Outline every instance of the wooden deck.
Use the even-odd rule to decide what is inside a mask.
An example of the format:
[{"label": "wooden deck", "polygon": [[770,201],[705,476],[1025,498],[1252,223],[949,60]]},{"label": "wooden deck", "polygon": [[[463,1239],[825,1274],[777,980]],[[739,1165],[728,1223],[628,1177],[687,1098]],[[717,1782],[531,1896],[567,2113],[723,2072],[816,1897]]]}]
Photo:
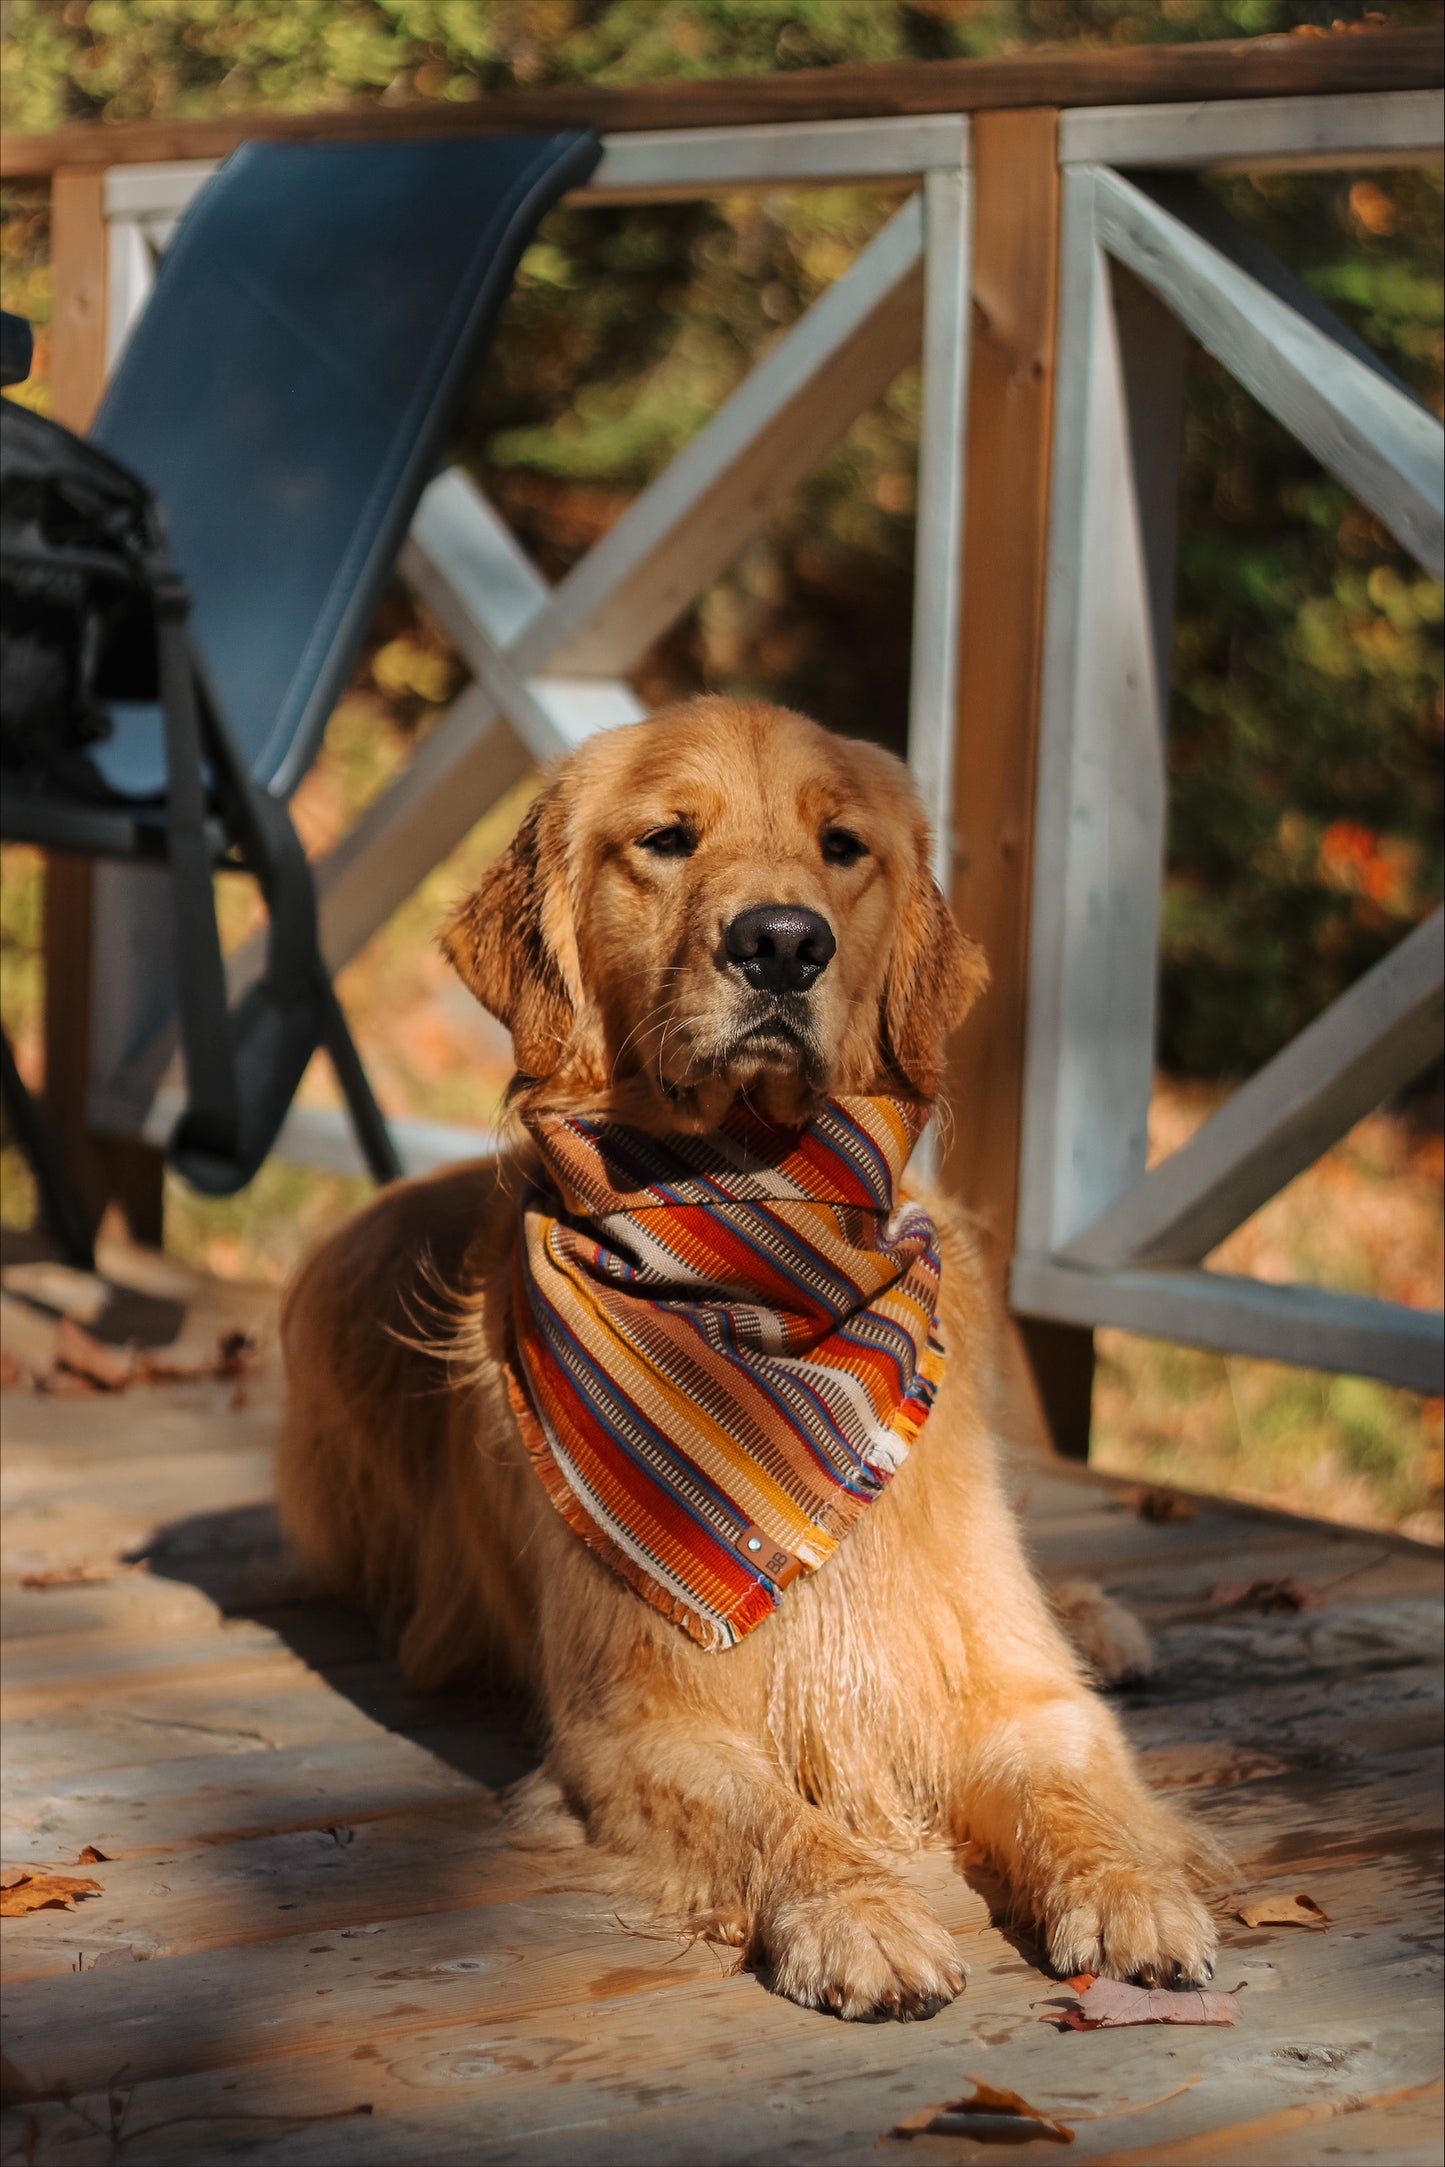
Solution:
[{"label": "wooden deck", "polygon": [[[1328,1932],[1245,1928],[1222,1891],[1225,1989],[1247,1982],[1237,2028],[1064,2033],[1042,2019],[1061,1991],[943,1854],[911,1869],[963,1946],[972,1975],[963,1999],[926,2026],[851,2028],[772,1998],[724,1952],[657,1942],[619,1925],[599,1862],[583,1848],[524,1848],[497,1798],[533,1761],[520,1721],[496,1707],[412,1695],[359,1622],[321,1603],[288,1601],[267,1509],[276,1384],[274,1350],[240,1395],[229,1382],[146,1384],[106,1397],[5,1392],[5,1863],[93,1876],[102,1895],[5,1925],[6,2164],[251,2160],[297,2167],[493,2162],[623,2167],[981,2158],[974,2139],[884,2137],[904,2114],[967,2093],[971,2076],[1016,2091],[1073,2127],[1078,2162],[1290,2167],[1306,2162],[1436,2162],[1440,2157],[1439,1867],[1441,1642],[1438,1559],[1419,1547],[1201,1502],[1192,1517],[1151,1525],[1116,1486],[1068,1468],[1021,1467],[1016,1482],[1047,1575],[1097,1578],[1138,1608],[1157,1633],[1160,1673],[1120,1704],[1155,1782],[1189,1799],[1240,1861],[1240,1890],[1307,1891],[1334,1919]],[[270,1326],[269,1299],[131,1260],[138,1291],[101,1329],[202,1341],[226,1325]],[[1216,1586],[1290,1575],[1320,1591],[1322,1606],[1289,1616],[1220,1611]],[[80,1565],[93,1583],[24,1587],[23,1579]]]}]

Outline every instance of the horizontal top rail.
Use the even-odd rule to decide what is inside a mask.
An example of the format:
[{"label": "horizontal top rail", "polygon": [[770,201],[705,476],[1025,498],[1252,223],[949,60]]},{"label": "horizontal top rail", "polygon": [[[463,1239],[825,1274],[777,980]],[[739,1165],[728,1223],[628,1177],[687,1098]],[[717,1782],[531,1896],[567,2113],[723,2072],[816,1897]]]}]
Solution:
[{"label": "horizontal top rail", "polygon": [[[797,128],[772,125],[725,130],[670,131],[603,138],[603,155],[593,174],[567,200],[599,204],[635,201],[676,201],[733,190],[824,185],[872,180],[916,180],[932,170],[959,170],[969,162],[968,120],[958,114],[903,120],[850,121]],[[214,159],[109,168],[105,181],[105,212],[107,219],[175,220],[217,165]]]},{"label": "horizontal top rail", "polygon": [[80,123],[43,135],[12,135],[0,143],[0,178],[40,177],[60,169],[222,157],[247,139],[403,140],[426,136],[593,126],[609,134],[956,113],[1040,106],[1076,107],[1430,89],[1445,81],[1439,27],[1427,27],[1320,36],[1280,35],[1241,40],[1095,49],[1058,45],[1000,59],[860,64],[713,80],[676,80],[628,88],[584,86],[500,94],[461,104],[438,100],[395,106],[350,106],[303,114],[262,111],[194,121],[164,119],[110,124]]},{"label": "horizontal top rail", "polygon": [[1437,89],[1130,106],[1105,106],[1065,111],[1060,119],[1059,163],[1197,170],[1304,170],[1367,162],[1386,165],[1439,156],[1445,131],[1445,101]]},{"label": "horizontal top rail", "polygon": [[575,197],[596,202],[672,199],[730,189],[915,178],[933,170],[958,170],[968,159],[968,120],[959,113],[817,122],[803,127],[776,123],[730,127],[610,133],[603,137],[603,157]]}]

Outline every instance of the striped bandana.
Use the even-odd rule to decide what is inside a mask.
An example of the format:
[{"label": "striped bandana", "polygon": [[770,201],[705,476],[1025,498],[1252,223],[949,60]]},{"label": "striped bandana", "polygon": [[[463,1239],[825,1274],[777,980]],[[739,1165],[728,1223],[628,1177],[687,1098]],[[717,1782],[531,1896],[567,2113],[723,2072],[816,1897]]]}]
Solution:
[{"label": "striped bandana", "polygon": [[741,1109],[708,1135],[659,1137],[583,1119],[545,1116],[532,1125],[544,1166],[523,1204],[514,1301],[515,1348],[522,1382],[511,1385],[525,1440],[547,1493],[574,1530],[641,1594],[709,1650],[729,1648],[771,1614],[795,1577],[822,1567],[904,1459],[929,1410],[945,1363],[935,1324],[941,1270],[934,1223],[918,1204],[894,1205],[895,1187],[927,1115],[897,1098],[832,1099],[805,1129],[779,1128]]}]

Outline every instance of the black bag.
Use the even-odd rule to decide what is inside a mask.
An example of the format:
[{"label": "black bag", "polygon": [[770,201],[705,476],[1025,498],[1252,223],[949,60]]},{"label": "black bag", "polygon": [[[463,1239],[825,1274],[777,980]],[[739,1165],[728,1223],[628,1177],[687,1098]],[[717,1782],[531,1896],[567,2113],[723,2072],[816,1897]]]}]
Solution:
[{"label": "black bag", "polygon": [[123,468],[71,432],[8,399],[0,402],[0,765],[10,784],[97,802],[111,797],[88,752],[110,733],[108,701],[157,699],[156,644],[149,564],[164,557],[164,533],[151,493]]},{"label": "black bag", "polygon": [[[172,1164],[206,1194],[231,1195],[251,1180],[270,1149],[336,999],[318,949],[314,886],[286,808],[256,787],[237,754],[189,638],[189,597],[168,561],[162,516],[153,494],[124,467],[59,425],[0,398],[0,766],[5,786],[60,803],[138,807],[109,789],[89,753],[111,730],[108,700],[158,701],[165,729],[167,773],[163,836],[171,876],[174,948],[188,1103],[168,1148]],[[230,1015],[212,882],[219,842],[261,879],[271,922],[265,973]],[[383,1133],[372,1155],[395,1154]]]}]

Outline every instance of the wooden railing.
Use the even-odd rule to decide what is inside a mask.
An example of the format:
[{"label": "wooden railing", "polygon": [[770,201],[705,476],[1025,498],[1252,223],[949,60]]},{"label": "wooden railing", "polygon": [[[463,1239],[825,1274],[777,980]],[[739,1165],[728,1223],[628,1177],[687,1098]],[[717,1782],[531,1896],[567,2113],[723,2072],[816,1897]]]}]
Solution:
[{"label": "wooden railing", "polygon": [[[960,1111],[941,1172],[992,1229],[1033,1385],[1057,1443],[1085,1451],[1095,1324],[1439,1388],[1441,1320],[1396,1306],[1224,1277],[1200,1266],[1218,1241],[1440,1047],[1441,931],[1437,915],[1236,1095],[1183,1152],[1146,1173],[1166,784],[1166,732],[1182,365],[1189,337],[1205,345],[1438,576],[1441,553],[1440,427],[1293,278],[1232,226],[1189,176],[1208,169],[1383,164],[1440,155],[1442,54],[1435,34],[1410,32],[859,69],[410,108],[77,129],[5,145],[4,174],[53,176],[56,410],[83,426],[179,213],[218,157],[250,134],[351,138],[590,121],[607,130],[605,155],[581,201],[650,200],[884,177],[918,184],[891,222],[584,560],[550,590],[469,479],[448,473],[425,496],[401,563],[473,673],[408,770],[318,866],[323,942],[334,968],[346,962],[527,767],[641,711],[626,674],[903,365],[924,362],[909,758],[938,825],[940,878],[993,961],[994,989],[958,1045],[949,1094]],[[47,929],[49,1101],[96,1188],[121,1193],[141,1230],[156,1223],[154,1161],[135,1139],[162,1135],[174,1102],[159,1088],[174,1046],[165,985],[132,960],[165,952],[163,878],[130,868],[55,871]],[[309,1111],[293,1116],[281,1147],[314,1163],[347,1164],[342,1129]],[[419,1167],[462,1147],[458,1133],[402,1124],[402,1148]],[[249,949],[233,960],[238,985],[257,965]]]},{"label": "wooden railing", "polygon": [[1063,45],[999,59],[849,65],[716,80],[682,80],[620,88],[591,86],[509,92],[471,103],[372,104],[303,114],[273,111],[227,115],[204,121],[150,120],[101,128],[80,125],[43,136],[12,136],[0,149],[0,179],[47,175],[61,169],[223,156],[245,139],[382,140],[448,134],[593,126],[609,134],[809,123],[947,113],[1159,103],[1190,107],[1208,102],[1439,88],[1441,76],[1440,30],[1429,26],[1346,37],[1285,35],[1206,43],[1090,49]]},{"label": "wooden railing", "polygon": [[1441,1319],[1394,1304],[1219,1275],[1199,1268],[1214,1247],[1390,1092],[1416,1075],[1442,1046],[1442,925],[1439,911],[1236,1094],[1181,1152],[1146,1173],[1167,797],[1168,699],[1184,367],[1189,338],[1198,341],[1438,578],[1445,569],[1445,441],[1438,421],[1190,176],[1201,166],[1307,156],[1311,164],[1412,158],[1440,140],[1440,101],[1430,97],[1296,102],[1202,112],[1186,130],[1159,112],[1068,115],[1060,132],[1063,207],[1059,360],[1037,804],[1022,1181],[1010,1292],[1019,1311],[1078,1326],[1121,1325],[1150,1335],[1438,1390]]}]

